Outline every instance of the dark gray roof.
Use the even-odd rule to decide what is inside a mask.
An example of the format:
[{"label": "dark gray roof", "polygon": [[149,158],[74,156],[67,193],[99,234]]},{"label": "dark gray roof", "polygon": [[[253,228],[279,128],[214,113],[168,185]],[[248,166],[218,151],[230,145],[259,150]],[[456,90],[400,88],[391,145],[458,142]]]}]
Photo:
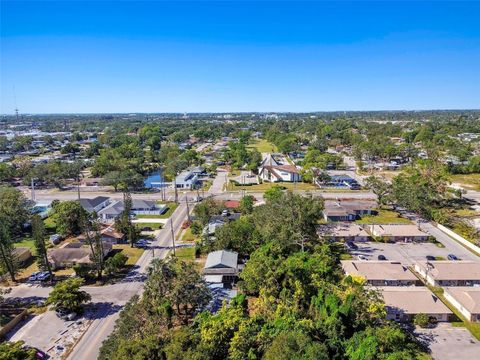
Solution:
[{"label": "dark gray roof", "polygon": [[80,203],[85,210],[89,212],[95,211],[94,210],[94,208],[99,205],[110,199],[108,197],[100,196],[99,196],[92,199],[80,199]]}]

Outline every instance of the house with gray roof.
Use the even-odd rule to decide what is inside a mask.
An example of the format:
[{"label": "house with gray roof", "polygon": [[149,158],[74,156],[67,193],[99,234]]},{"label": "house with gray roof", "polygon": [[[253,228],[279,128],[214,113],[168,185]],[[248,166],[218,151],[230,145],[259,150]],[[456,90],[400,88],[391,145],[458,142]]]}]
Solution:
[{"label": "house with gray roof", "polygon": [[[167,206],[164,204],[158,204],[154,201],[138,199],[133,199],[132,202],[131,215],[158,215],[162,214],[167,210]],[[105,221],[111,221],[121,215],[124,210],[124,200],[118,200],[113,202],[108,206],[104,208],[98,212],[98,216]]]},{"label": "house with gray roof", "polygon": [[108,206],[111,202],[110,198],[102,196],[98,196],[96,197],[91,199],[87,198],[80,199],[80,203],[83,208],[88,212],[90,213],[95,212],[99,213],[98,212]]},{"label": "house with gray roof", "polygon": [[206,280],[215,278],[218,283],[219,281],[221,275],[221,281],[225,287],[231,287],[237,278],[238,272],[238,253],[230,251],[224,250],[218,250],[208,254],[206,262],[204,268],[203,273],[206,278]]}]

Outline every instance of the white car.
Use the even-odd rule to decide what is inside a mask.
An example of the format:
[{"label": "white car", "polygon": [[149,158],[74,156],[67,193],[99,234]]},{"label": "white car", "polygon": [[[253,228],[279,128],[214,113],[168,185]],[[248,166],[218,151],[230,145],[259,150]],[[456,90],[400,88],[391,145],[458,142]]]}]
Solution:
[{"label": "white car", "polygon": [[358,259],[364,261],[368,261],[368,258],[366,256],[362,255],[358,255]]}]

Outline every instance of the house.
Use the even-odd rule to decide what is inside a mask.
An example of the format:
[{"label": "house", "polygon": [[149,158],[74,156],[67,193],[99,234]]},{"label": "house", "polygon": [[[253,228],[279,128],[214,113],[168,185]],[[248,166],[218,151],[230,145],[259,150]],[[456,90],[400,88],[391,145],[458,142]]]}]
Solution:
[{"label": "house", "polygon": [[97,196],[97,197],[90,199],[86,198],[80,199],[80,203],[83,208],[88,212],[91,213],[95,212],[97,213],[101,210],[105,208],[111,203],[111,199],[107,197],[101,196]]},{"label": "house", "polygon": [[221,281],[224,287],[231,287],[237,278],[238,272],[238,253],[230,251],[224,250],[218,250],[208,254],[207,257],[203,272],[206,282],[214,280],[218,282],[221,276]]},{"label": "house", "polygon": [[226,212],[221,215],[216,215],[211,217],[208,224],[207,225],[203,231],[203,232],[209,236],[214,236],[215,232],[218,227],[222,226],[228,222],[234,221],[240,218],[241,214],[239,213],[234,213]]},{"label": "house", "polygon": [[433,286],[445,286],[449,287],[456,286],[480,286],[480,263],[472,261],[461,261],[425,261],[417,263],[414,266],[415,271],[421,275],[427,282],[429,284]]},{"label": "house", "polygon": [[438,321],[444,322],[449,320],[453,313],[445,304],[426,287],[421,286],[409,287],[392,287],[379,287],[378,289],[383,297],[387,314],[387,320],[394,320],[398,322],[407,322],[412,321],[415,315],[420,314],[425,314],[432,318],[434,318]]},{"label": "house", "polygon": [[446,300],[459,311],[467,320],[472,321],[480,321],[480,287],[446,287],[443,294]]},{"label": "house", "polygon": [[[163,204],[158,204],[154,201],[138,199],[133,199],[131,209],[131,215],[158,215],[162,214],[167,210],[167,206]],[[112,221],[123,213],[124,209],[124,200],[118,200],[113,202],[109,205],[98,212],[98,216],[105,221]]]},{"label": "house", "polygon": [[240,207],[240,201],[236,200],[228,200],[224,202],[224,206],[228,209],[232,210],[236,209]]},{"label": "house", "polygon": [[293,165],[289,165],[287,162],[282,160],[282,155],[268,154],[263,160],[260,165],[258,169],[258,176],[259,180],[270,182],[300,182],[302,178],[297,167]]},{"label": "house", "polygon": [[[91,248],[89,246],[85,246],[82,242],[76,242],[72,243],[66,243],[63,247],[55,249],[50,249],[46,252],[50,263],[53,269],[55,269],[74,266],[78,264],[92,264],[91,256],[92,254]],[[112,244],[108,242],[103,242],[103,254],[105,258],[112,249]]]},{"label": "house", "polygon": [[340,241],[367,241],[370,239],[370,235],[360,226],[356,224],[350,223],[340,223],[336,224],[332,224],[320,225],[317,228],[317,233],[320,238],[324,239],[328,239],[333,242]]},{"label": "house", "polygon": [[277,166],[265,165],[260,167],[258,175],[259,179],[270,182],[299,182],[302,180],[301,176],[297,167],[293,165],[283,165]]},{"label": "house", "polygon": [[369,232],[376,238],[382,239],[391,242],[423,242],[428,240],[429,235],[421,230],[414,224],[400,224],[384,225],[374,224],[368,226]]},{"label": "house", "polygon": [[176,187],[182,189],[193,189],[197,188],[200,184],[200,182],[198,178],[199,175],[195,173],[191,170],[186,170],[182,172],[176,177],[175,183]]},{"label": "house", "polygon": [[362,199],[338,199],[334,200],[326,199],[324,205],[323,216],[326,221],[353,221],[360,218],[363,215],[372,215],[377,205],[376,200]]},{"label": "house", "polygon": [[[114,244],[123,243],[125,240],[125,234],[115,230],[112,226],[104,226],[103,227],[100,231],[101,240],[104,242],[111,242],[109,243]],[[76,238],[80,241],[85,242],[86,238],[86,237],[83,233]],[[95,233],[91,233],[90,236],[93,237]]]},{"label": "house", "polygon": [[364,278],[367,284],[374,286],[413,286],[419,284],[420,282],[414,274],[405,266],[399,262],[391,261],[366,261],[342,260],[341,263],[343,269],[346,275],[355,276]]}]

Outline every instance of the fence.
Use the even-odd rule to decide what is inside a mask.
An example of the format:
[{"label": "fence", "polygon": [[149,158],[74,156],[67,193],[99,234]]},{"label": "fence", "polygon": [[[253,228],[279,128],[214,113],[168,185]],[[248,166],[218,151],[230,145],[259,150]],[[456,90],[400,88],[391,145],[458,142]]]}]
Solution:
[{"label": "fence", "polygon": [[440,224],[436,224],[436,227],[440,230],[456,240],[469,249],[479,254],[480,254],[480,248],[453,231],[444,226]]}]

